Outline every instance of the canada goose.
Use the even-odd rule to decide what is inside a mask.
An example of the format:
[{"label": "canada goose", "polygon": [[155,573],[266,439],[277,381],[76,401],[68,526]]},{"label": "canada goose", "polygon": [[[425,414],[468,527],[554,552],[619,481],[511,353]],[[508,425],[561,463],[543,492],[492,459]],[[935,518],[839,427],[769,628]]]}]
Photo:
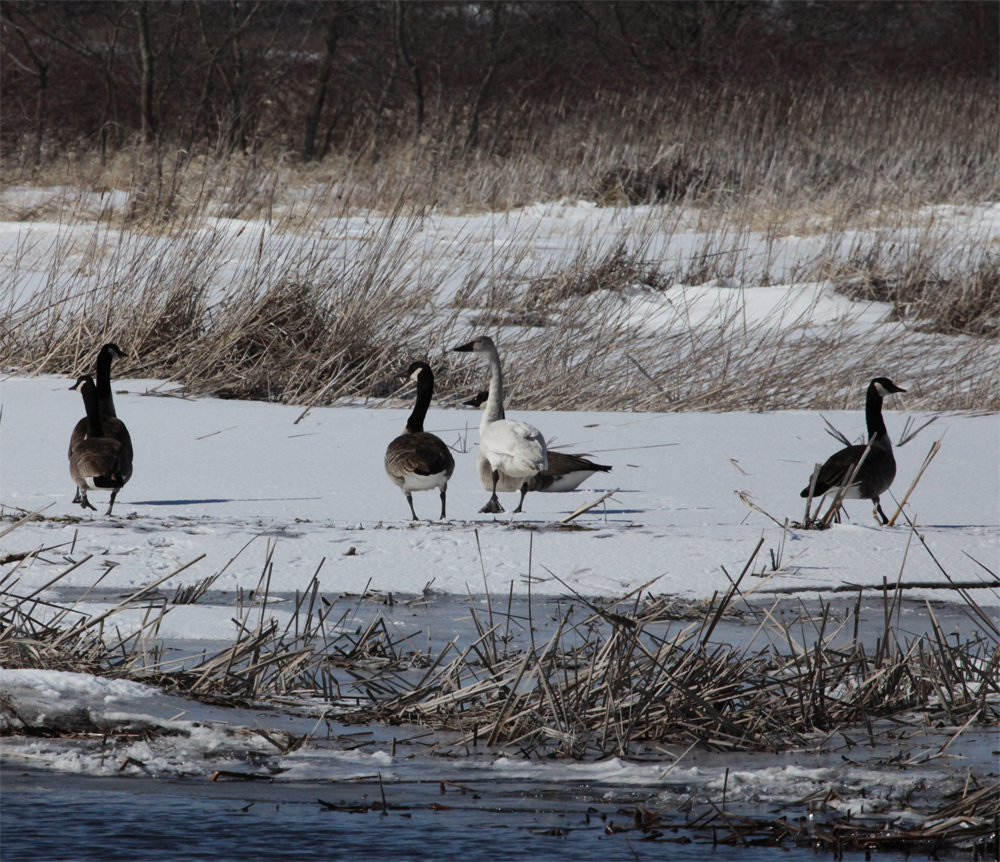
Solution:
[{"label": "canada goose", "polygon": [[[501,471],[496,489],[501,492],[514,492],[520,490],[523,485],[527,484],[527,491],[548,492],[568,492],[574,490],[597,471],[610,472],[613,467],[592,462],[582,456],[548,449],[548,468],[536,474],[525,483],[507,475]],[[477,467],[481,482],[485,488],[491,487],[492,477],[492,468],[480,449],[477,459]],[[480,407],[487,401],[489,393],[484,391],[464,403],[469,406]],[[520,503],[523,503],[523,494]]]},{"label": "canada goose", "polygon": [[122,444],[118,440],[104,436],[96,387],[92,378],[88,375],[80,377],[70,389],[81,392],[87,414],[87,431],[83,437],[74,441],[69,453],[70,471],[71,476],[78,487],[77,501],[82,507],[97,511],[87,498],[87,490],[111,490],[111,497],[106,516],[110,516],[117,493],[125,482],[122,469]]},{"label": "canada goose", "polygon": [[[872,380],[867,389],[866,402],[866,420],[871,448],[860,468],[853,484],[844,496],[851,499],[870,499],[885,525],[888,520],[880,505],[879,496],[890,487],[895,475],[896,467],[890,439],[882,415],[883,398],[892,393],[906,392],[887,378],[881,377]],[[827,459],[820,469],[814,491],[814,496],[836,493],[848,480],[867,447],[857,444],[842,449]],[[810,489],[808,485],[801,493],[800,497],[808,497]]]},{"label": "canada goose", "polygon": [[491,499],[480,511],[484,513],[500,513],[504,511],[497,497],[497,493],[501,472],[514,481],[520,480],[521,499],[515,513],[521,512],[524,496],[529,489],[528,481],[548,468],[547,450],[544,438],[538,429],[524,422],[504,419],[502,375],[500,358],[493,341],[487,336],[478,336],[469,343],[453,348],[454,351],[484,353],[490,364],[490,387],[480,426],[480,453],[488,462],[491,470],[489,474],[481,472],[482,485],[488,490],[492,489]]},{"label": "canada goose", "polygon": [[[96,394],[103,432],[108,437],[116,440],[121,444],[120,463],[122,484],[128,483],[133,471],[133,448],[129,433],[125,425],[117,416],[114,404],[110,376],[112,360],[125,358],[124,352],[112,342],[103,346],[98,355],[96,365]],[[69,454],[71,458],[74,449],[88,434],[88,418],[84,417],[77,423],[71,436]],[[73,503],[82,503],[79,489]]]},{"label": "canada goose", "polygon": [[434,378],[430,366],[424,362],[413,362],[405,376],[417,384],[416,403],[406,425],[404,432],[390,443],[386,451],[384,462],[386,472],[392,482],[401,488],[410,506],[413,520],[417,520],[412,498],[412,492],[440,488],[441,508],[440,520],[446,519],[446,496],[447,484],[454,471],[455,463],[453,456],[447,445],[438,437],[423,430],[423,423],[434,391]]}]

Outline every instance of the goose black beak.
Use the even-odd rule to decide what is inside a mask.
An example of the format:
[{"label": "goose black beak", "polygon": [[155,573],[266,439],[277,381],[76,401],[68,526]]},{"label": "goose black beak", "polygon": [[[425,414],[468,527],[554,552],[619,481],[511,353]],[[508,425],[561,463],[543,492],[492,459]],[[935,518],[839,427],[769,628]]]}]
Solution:
[{"label": "goose black beak", "polygon": [[453,348],[452,349],[453,352],[474,352],[474,342],[470,342]]},{"label": "goose black beak", "polygon": [[488,392],[480,392],[472,398],[463,402],[463,404],[474,408],[480,407],[488,398]]}]

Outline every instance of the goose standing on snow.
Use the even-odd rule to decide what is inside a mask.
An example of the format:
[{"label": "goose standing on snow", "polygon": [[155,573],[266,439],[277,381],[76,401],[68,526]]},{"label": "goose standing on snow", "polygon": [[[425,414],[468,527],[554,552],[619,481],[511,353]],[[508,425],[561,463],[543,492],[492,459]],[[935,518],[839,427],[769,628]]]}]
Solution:
[{"label": "goose standing on snow", "polygon": [[[889,522],[880,505],[879,498],[890,486],[895,476],[896,466],[891,443],[882,415],[883,398],[892,393],[906,392],[887,378],[881,377],[872,380],[867,389],[866,402],[866,420],[871,448],[859,470],[854,482],[845,496],[850,499],[867,499],[872,501],[884,524]],[[813,495],[820,496],[839,491],[849,479],[854,469],[867,447],[856,443],[835,453],[820,468]],[[801,493],[800,497],[808,497],[810,489],[808,485]]]},{"label": "goose standing on snow", "polygon": [[544,438],[538,429],[524,422],[504,419],[502,376],[500,358],[493,341],[487,336],[478,336],[469,343],[453,348],[454,351],[484,353],[490,365],[490,380],[489,391],[480,426],[480,456],[489,463],[489,472],[479,471],[484,488],[492,491],[491,499],[480,511],[484,513],[500,513],[504,511],[497,497],[501,473],[514,482],[520,481],[521,499],[515,513],[521,512],[524,495],[530,490],[529,481],[548,467],[548,455]]},{"label": "goose standing on snow", "polygon": [[387,448],[384,461],[386,472],[392,482],[401,488],[410,506],[413,520],[418,520],[413,505],[412,492],[440,488],[441,509],[440,520],[446,519],[446,497],[447,483],[454,471],[455,463],[453,456],[447,445],[438,437],[423,430],[423,423],[434,391],[434,379],[430,366],[424,362],[413,362],[405,376],[416,383],[417,389],[416,403],[408,420],[403,434],[393,440]]},{"label": "goose standing on snow", "polygon": [[[594,463],[582,456],[549,449],[547,453],[548,459],[548,467],[525,482],[511,477],[501,471],[496,487],[499,492],[516,492],[526,485],[528,492],[568,492],[574,490],[596,472],[610,472],[613,467]],[[477,468],[481,482],[486,489],[490,488],[492,480],[492,467],[480,449],[477,459]],[[469,406],[480,407],[488,400],[489,393],[484,391],[464,403]],[[518,509],[523,504],[524,494],[523,492]]]},{"label": "goose standing on snow", "polygon": [[[118,441],[121,445],[119,460],[122,485],[128,482],[133,472],[133,447],[127,427],[117,416],[114,404],[110,373],[113,360],[125,358],[124,352],[112,342],[103,346],[98,355],[96,365],[96,396],[102,431],[107,437]],[[88,436],[89,417],[79,420],[72,433],[68,456],[72,459],[74,448]],[[80,489],[72,502],[83,505]]]},{"label": "goose standing on snow", "polygon": [[78,488],[77,500],[83,508],[96,509],[87,499],[87,490],[111,490],[111,497],[106,516],[110,516],[117,493],[125,483],[122,454],[123,446],[119,440],[104,436],[97,389],[92,378],[88,375],[80,377],[70,389],[81,392],[87,415],[87,427],[85,435],[78,438],[74,431],[69,456],[70,474]]}]

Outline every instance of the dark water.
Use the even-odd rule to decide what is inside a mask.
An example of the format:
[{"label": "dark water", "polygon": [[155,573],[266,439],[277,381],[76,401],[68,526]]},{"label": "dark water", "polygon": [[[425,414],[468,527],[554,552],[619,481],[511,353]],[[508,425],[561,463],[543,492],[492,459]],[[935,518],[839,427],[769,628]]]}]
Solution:
[{"label": "dark water", "polygon": [[[324,810],[317,798],[333,804],[361,805],[381,796],[378,784],[305,784],[293,786],[209,783],[201,780],[92,779],[5,771],[0,812],[0,858],[6,862],[62,862],[70,860],[217,860],[299,860],[380,859],[405,860],[619,860],[671,859],[755,862],[759,860],[833,858],[832,854],[805,848],[730,847],[712,844],[711,832],[666,831],[658,842],[643,841],[642,831],[606,835],[607,820],[628,827],[631,819],[620,804],[601,801],[607,788],[588,785],[564,787],[556,798],[549,794],[510,796],[502,788],[482,793],[478,799],[451,790],[442,797],[437,784],[387,787],[390,813]],[[565,835],[540,834],[550,830],[569,830]],[[863,854],[846,854],[845,859],[861,859]],[[429,811],[431,803],[446,807]]]}]

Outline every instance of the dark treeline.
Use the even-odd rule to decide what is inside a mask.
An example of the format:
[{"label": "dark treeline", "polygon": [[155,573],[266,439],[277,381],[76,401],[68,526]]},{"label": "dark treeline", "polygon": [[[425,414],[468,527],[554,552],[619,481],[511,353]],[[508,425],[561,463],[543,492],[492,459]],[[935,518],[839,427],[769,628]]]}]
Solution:
[{"label": "dark treeline", "polygon": [[993,2],[744,2],[740,0],[678,0],[674,2],[380,2],[264,0],[27,2],[3,0],[0,78],[3,112],[0,140],[3,154],[31,167],[73,151],[114,151],[137,141],[177,146],[194,155],[268,150],[320,161],[333,150],[377,157],[381,147],[410,140],[435,147],[500,154],[531,136],[533,115],[554,119],[602,96],[650,95],[690,85],[727,87],[798,86],[814,78],[849,81],[906,77],[997,77],[1000,4]]}]

